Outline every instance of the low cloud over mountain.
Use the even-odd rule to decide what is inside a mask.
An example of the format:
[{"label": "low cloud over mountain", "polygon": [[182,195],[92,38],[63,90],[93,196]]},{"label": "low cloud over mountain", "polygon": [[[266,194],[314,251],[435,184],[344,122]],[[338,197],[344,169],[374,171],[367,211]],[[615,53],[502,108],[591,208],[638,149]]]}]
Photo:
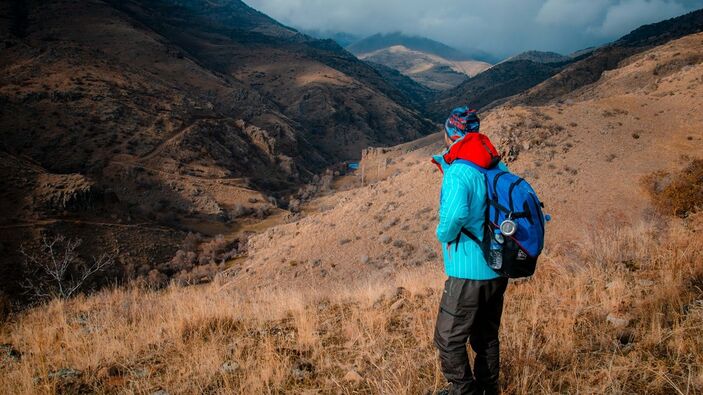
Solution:
[{"label": "low cloud over mountain", "polygon": [[372,0],[351,0],[344,2],[328,2],[317,0],[250,0],[249,4],[283,22],[300,28],[342,31],[364,36],[382,32],[402,31],[406,33],[429,37],[460,49],[477,48],[504,58],[526,50],[536,49],[567,53],[586,47],[602,44],[626,33],[640,25],[680,15],[700,7],[700,0],[502,0],[488,2],[476,1],[449,0],[436,3],[419,0],[392,0],[380,2]]}]

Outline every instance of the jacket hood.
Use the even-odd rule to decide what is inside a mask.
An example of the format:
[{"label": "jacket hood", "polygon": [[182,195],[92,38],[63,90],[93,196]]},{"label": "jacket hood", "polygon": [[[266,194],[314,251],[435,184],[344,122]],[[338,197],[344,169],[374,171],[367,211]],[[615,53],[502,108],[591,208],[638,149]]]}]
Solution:
[{"label": "jacket hood", "polygon": [[450,147],[441,153],[432,157],[432,162],[437,165],[442,173],[452,163],[458,159],[469,161],[483,168],[491,168],[497,165],[500,161],[500,156],[488,137],[479,133],[470,133],[459,139],[450,145]]}]

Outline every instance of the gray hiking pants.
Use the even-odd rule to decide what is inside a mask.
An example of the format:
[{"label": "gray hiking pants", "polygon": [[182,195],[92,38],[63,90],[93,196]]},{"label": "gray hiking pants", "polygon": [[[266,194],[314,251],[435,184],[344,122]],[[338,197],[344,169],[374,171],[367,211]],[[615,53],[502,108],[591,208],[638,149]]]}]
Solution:
[{"label": "gray hiking pants", "polygon": [[[499,278],[491,280],[471,280],[449,277],[446,282],[440,305],[435,331],[434,342],[439,351],[442,372],[451,385],[450,394],[499,394],[499,340],[498,335],[503,306],[503,296],[508,283],[508,278]],[[467,340],[476,354],[473,374],[468,359]]]}]

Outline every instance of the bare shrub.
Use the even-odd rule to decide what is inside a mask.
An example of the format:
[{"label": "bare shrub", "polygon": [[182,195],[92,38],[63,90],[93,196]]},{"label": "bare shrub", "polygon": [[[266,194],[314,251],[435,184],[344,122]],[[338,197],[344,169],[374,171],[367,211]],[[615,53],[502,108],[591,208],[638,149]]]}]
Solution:
[{"label": "bare shrub", "polygon": [[332,188],[333,179],[334,177],[332,172],[329,171],[323,175],[320,180],[320,189],[323,191],[330,191]]},{"label": "bare shrub", "polygon": [[21,247],[20,252],[24,258],[24,266],[26,277],[22,285],[27,295],[36,301],[41,301],[55,298],[66,299],[87,288],[89,280],[97,274],[114,264],[114,256],[104,253],[97,257],[93,257],[91,263],[85,262],[80,258],[76,250],[82,243],[82,239],[67,239],[61,235],[49,237],[44,236],[37,251],[31,252],[27,250],[25,246]]},{"label": "bare shrub", "polygon": [[675,174],[670,174],[663,172],[657,172],[645,177],[642,182],[652,199],[654,206],[662,213],[674,215],[684,218],[703,207],[703,160],[693,160],[685,169]]},{"label": "bare shrub", "polygon": [[270,207],[257,207],[254,211],[254,216],[259,219],[263,219],[269,216],[271,212],[271,211]]},{"label": "bare shrub", "polygon": [[233,208],[228,212],[229,216],[230,219],[234,219],[244,217],[250,215],[254,210],[250,207],[245,206],[241,204],[235,204]]},{"label": "bare shrub", "polygon": [[147,275],[145,279],[147,285],[153,288],[158,289],[163,287],[168,284],[168,277],[156,269],[152,269]]},{"label": "bare shrub", "polygon": [[218,235],[212,240],[201,245],[201,251],[199,259],[200,263],[203,264],[216,261],[225,261],[237,255],[237,245],[238,241],[226,241],[222,235]]},{"label": "bare shrub", "polygon": [[219,265],[211,261],[210,263],[193,267],[193,269],[189,271],[182,271],[175,276],[176,283],[182,286],[188,285],[192,285],[209,282],[224,268],[223,264]]},{"label": "bare shrub", "polygon": [[183,285],[198,283],[211,280],[220,270],[224,269],[225,262],[243,253],[245,249],[247,235],[234,240],[226,240],[221,234],[208,241],[196,245],[197,240],[202,240],[199,235],[188,235],[182,246],[166,264],[161,266],[159,273],[150,272],[146,279],[147,283],[153,283],[157,286],[165,285],[165,280],[160,275],[172,276],[178,284]]},{"label": "bare shrub", "polygon": [[184,239],[181,244],[181,249],[184,251],[196,251],[199,245],[202,241],[202,236],[198,233],[189,232]]},{"label": "bare shrub", "polygon": [[198,259],[198,254],[194,251],[190,251],[178,250],[174,256],[170,261],[168,265],[171,270],[175,271],[179,271],[189,269],[193,267],[197,263]]},{"label": "bare shrub", "polygon": [[299,212],[301,207],[301,202],[299,199],[291,198],[289,201],[288,207],[289,211],[293,212],[294,213]]}]

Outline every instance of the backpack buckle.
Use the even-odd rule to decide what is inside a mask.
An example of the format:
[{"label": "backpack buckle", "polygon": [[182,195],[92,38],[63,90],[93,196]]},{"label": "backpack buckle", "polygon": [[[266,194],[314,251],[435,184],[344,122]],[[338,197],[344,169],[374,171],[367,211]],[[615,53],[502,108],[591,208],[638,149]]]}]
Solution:
[{"label": "backpack buckle", "polygon": [[499,227],[501,232],[504,236],[511,236],[515,234],[517,230],[517,224],[511,219],[511,215],[509,215],[507,219],[502,222]]}]

